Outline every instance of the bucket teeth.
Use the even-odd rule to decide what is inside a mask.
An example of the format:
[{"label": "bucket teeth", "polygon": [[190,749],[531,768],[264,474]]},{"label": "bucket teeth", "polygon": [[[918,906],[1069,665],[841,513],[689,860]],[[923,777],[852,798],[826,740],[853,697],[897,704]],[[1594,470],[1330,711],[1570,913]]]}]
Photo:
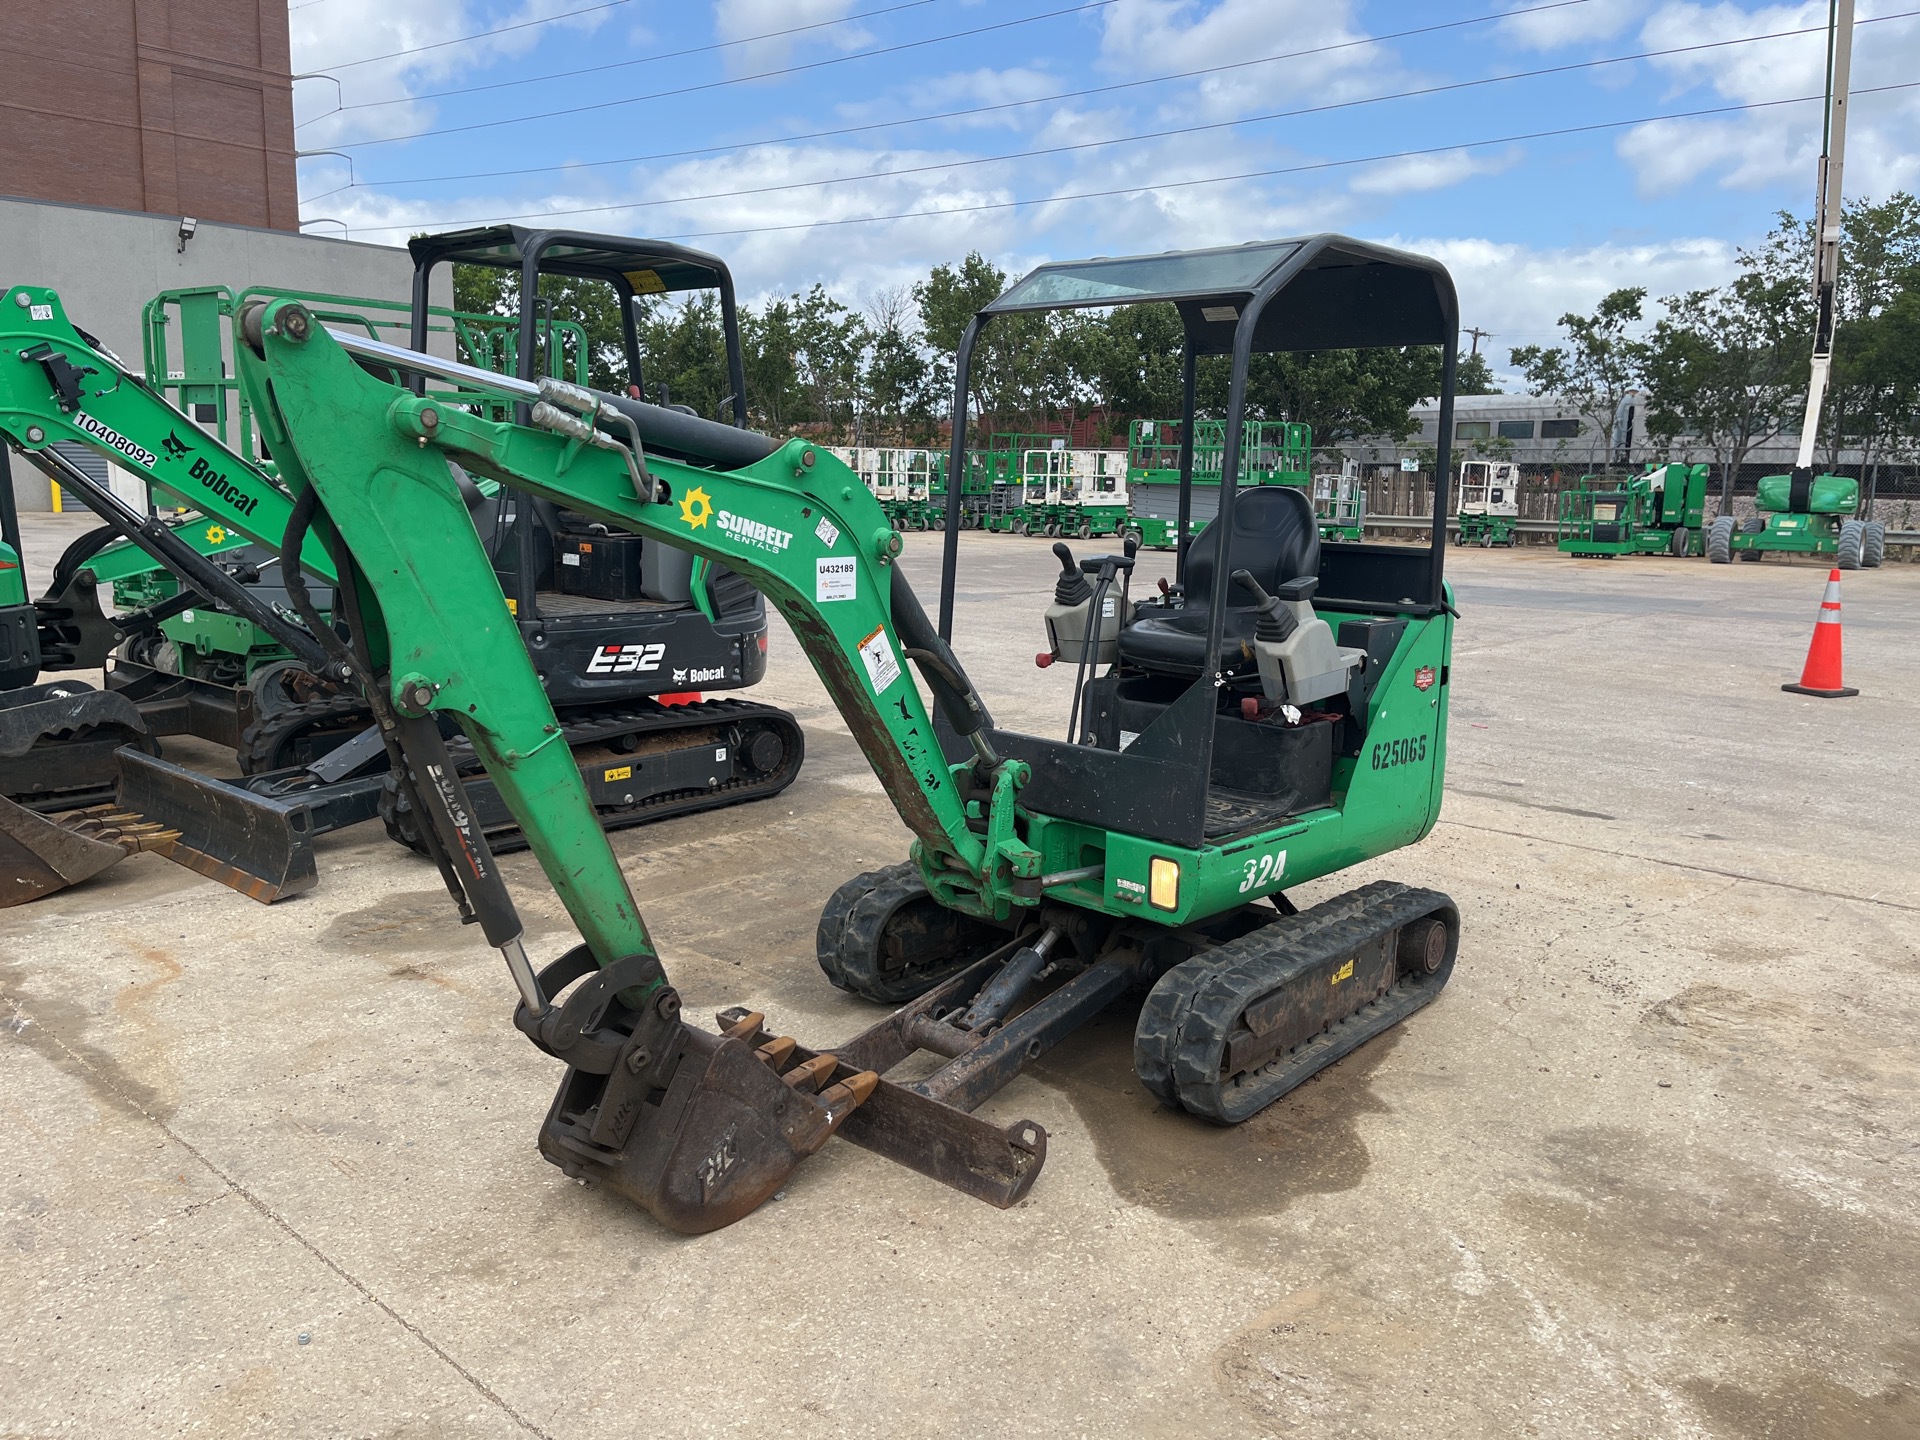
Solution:
[{"label": "bucket teeth", "polygon": [[789,1036],[776,1036],[759,1046],[756,1052],[760,1059],[766,1063],[777,1072],[781,1071],[797,1047],[796,1038]]},{"label": "bucket teeth", "polygon": [[739,1011],[723,1012],[716,1017],[721,1026],[721,1031],[724,1038],[750,1042],[757,1036],[764,1024],[765,1016],[761,1012]]},{"label": "bucket teeth", "polygon": [[880,1077],[875,1071],[859,1072],[821,1092],[817,1101],[827,1113],[831,1124],[835,1127],[872,1095],[879,1085]]},{"label": "bucket teeth", "polygon": [[789,1087],[808,1093],[818,1092],[820,1088],[832,1075],[838,1064],[837,1058],[830,1054],[821,1054],[799,1064],[786,1072],[782,1078]]}]

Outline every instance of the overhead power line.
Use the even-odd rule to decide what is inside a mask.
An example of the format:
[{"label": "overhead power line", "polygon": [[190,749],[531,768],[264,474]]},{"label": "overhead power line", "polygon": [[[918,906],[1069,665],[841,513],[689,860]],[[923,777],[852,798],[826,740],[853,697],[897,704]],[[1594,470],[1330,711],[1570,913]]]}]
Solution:
[{"label": "overhead power line", "polygon": [[[1622,63],[1723,48],[1826,31],[1825,25],[1551,66],[1528,71],[1411,89],[1379,95],[1114,137],[847,175],[830,176],[651,199],[633,200],[568,210],[551,210],[486,218],[520,219],[648,209],[936,173],[1178,137],[1343,110],[1404,99],[1419,98]],[[480,222],[471,218],[425,222],[432,228],[448,228]],[[1913,11],[1879,18],[1898,19],[1920,13]]]},{"label": "overhead power line", "polygon": [[337,71],[454,46],[493,36],[546,25],[588,14],[614,9],[630,4],[633,0],[602,0],[602,2],[577,9],[539,18],[492,27],[468,35],[333,64],[323,71],[311,72],[330,74]]},{"label": "overhead power line", "polygon": [[[1625,128],[1662,122],[1752,112],[1824,100],[1824,93],[1762,102],[1750,102],[1534,131],[1484,139],[1182,180],[1159,180],[1098,190],[874,215],[662,235],[656,239],[683,240],[762,234],[998,211],[1331,170]],[[569,210],[535,212],[522,217],[492,216],[479,221],[438,223],[470,223],[517,218],[546,218],[635,208],[629,203]],[[437,222],[414,221],[395,225],[354,227],[353,234],[432,229]],[[1920,80],[1853,90],[1855,97],[1920,89]]]},{"label": "overhead power line", "polygon": [[[569,164],[567,169],[588,169],[680,159],[817,140],[975,116],[1202,77],[1226,74],[1257,66],[1310,57],[1526,15],[1591,3],[1587,0],[1552,0],[1548,3],[1512,11],[1500,11],[1384,34],[1250,59],[1024,99],[793,134],[693,148]],[[316,201],[350,189],[499,178],[554,173],[552,164],[492,171],[403,178],[343,186],[308,198]]]},{"label": "overhead power line", "polygon": [[[854,217],[771,226],[684,233],[657,238],[679,240],[768,233],[964,213],[986,212],[1140,193],[1144,191],[1187,188],[1363,165],[1622,128],[1673,120],[1754,111],[1825,100],[1824,94],[1748,103],[1524,133],[1482,140],[1203,178],[1134,185],[1110,189],[944,209],[921,210],[886,216]],[[1920,80],[1851,91],[1854,96],[1920,89]]]},{"label": "overhead power line", "polygon": [[[330,114],[457,96],[462,96],[559,80],[576,81],[583,76],[659,63],[838,26],[934,4],[940,0],[906,0],[898,3],[769,32],[670,51],[656,52],[637,58],[475,85],[466,85],[447,90],[407,94],[336,107]],[[1562,0],[1562,3],[1587,3],[1587,0]]]},{"label": "overhead power line", "polygon": [[1077,4],[1032,15],[819,60],[731,78],[702,82],[647,94],[521,116],[423,130],[397,135],[342,143],[341,149],[359,149],[414,140],[429,136],[466,133],[580,114],[593,113],[654,100],[725,88],[786,75],[808,72],[936,45],[954,40],[1003,31],[1069,15],[1082,14],[1109,7],[1119,0],[1084,0]]}]

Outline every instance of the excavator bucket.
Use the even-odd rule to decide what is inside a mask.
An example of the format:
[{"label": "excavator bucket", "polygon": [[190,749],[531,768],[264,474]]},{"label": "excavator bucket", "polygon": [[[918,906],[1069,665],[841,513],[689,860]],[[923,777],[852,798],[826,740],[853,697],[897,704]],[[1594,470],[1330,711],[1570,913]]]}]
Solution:
[{"label": "excavator bucket", "polygon": [[127,852],[120,845],[91,837],[63,824],[61,819],[44,816],[0,797],[0,909],[27,903],[92,878],[121,860]]},{"label": "excavator bucket", "polygon": [[679,1001],[653,956],[631,956],[602,969],[583,945],[548,966],[537,978],[542,995],[570,994],[536,1016],[522,1002],[514,1023],[543,1050],[569,1065],[539,1136],[540,1153],[571,1177],[606,1186],[681,1234],[704,1233],[734,1223],[777,1193],[801,1161],[818,1150],[882,1083],[870,1070],[834,1078],[841,1068],[833,1056],[804,1056],[790,1037],[767,1037],[759,1013],[739,1016],[718,1036],[682,1022]]}]

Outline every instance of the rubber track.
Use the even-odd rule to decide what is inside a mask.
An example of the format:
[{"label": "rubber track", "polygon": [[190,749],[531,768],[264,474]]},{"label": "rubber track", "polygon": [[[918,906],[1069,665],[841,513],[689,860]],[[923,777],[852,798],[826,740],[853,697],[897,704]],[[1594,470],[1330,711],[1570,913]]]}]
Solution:
[{"label": "rubber track", "polygon": [[[804,739],[796,719],[784,710],[748,701],[722,699],[651,710],[580,711],[577,707],[559,715],[565,741],[572,750],[626,733],[670,734],[677,729],[695,730],[733,723],[768,721],[789,731],[785,764],[767,777],[735,779],[711,789],[685,790],[652,797],[631,807],[596,810],[603,829],[611,831],[661,819],[770,797],[786,787],[797,776],[804,753]],[[380,813],[391,838],[417,852],[425,853],[410,806],[391,781],[381,797]],[[523,831],[516,827],[487,830],[488,847],[498,855],[528,848]],[[464,739],[450,742],[450,750],[463,778],[483,771]]]},{"label": "rubber track", "polygon": [[1136,1070],[1155,1096],[1217,1123],[1234,1124],[1249,1118],[1318,1072],[1432,1001],[1451,975],[1452,957],[1433,975],[1400,974],[1389,991],[1300,1046],[1274,1058],[1246,1076],[1222,1077],[1221,1070],[1228,1038],[1247,1007],[1298,978],[1356,953],[1416,920],[1428,917],[1445,918],[1457,931],[1457,913],[1445,894],[1377,881],[1291,917],[1283,917],[1242,938],[1195,957],[1165,974],[1150,996],[1136,1031]]},{"label": "rubber track", "polygon": [[1173,1072],[1173,1059],[1197,989],[1214,973],[1268,957],[1275,945],[1283,942],[1273,933],[1278,926],[1287,925],[1286,937],[1297,942],[1346,917],[1347,911],[1338,908],[1344,901],[1379,891],[1398,891],[1406,888],[1390,882],[1378,882],[1292,916],[1278,915],[1247,935],[1205,951],[1167,971],[1149,993],[1136,1023],[1135,1072],[1147,1090],[1166,1105],[1181,1104]]},{"label": "rubber track", "polygon": [[308,729],[350,729],[344,739],[371,724],[373,717],[364,702],[355,696],[336,696],[287,706],[252,722],[242,734],[237,759],[243,775],[252,775],[298,763],[281,757],[280,751],[290,738]]},{"label": "rubber track", "polygon": [[[873,1002],[898,1006],[916,998],[1005,940],[1004,934],[978,921],[983,943],[978,949],[963,945],[947,960],[888,973],[879,965],[888,925],[903,906],[930,898],[919,867],[911,861],[858,875],[838,888],[824,907],[816,936],[817,960],[832,985]],[[952,923],[966,927],[968,920],[954,913]]]}]

